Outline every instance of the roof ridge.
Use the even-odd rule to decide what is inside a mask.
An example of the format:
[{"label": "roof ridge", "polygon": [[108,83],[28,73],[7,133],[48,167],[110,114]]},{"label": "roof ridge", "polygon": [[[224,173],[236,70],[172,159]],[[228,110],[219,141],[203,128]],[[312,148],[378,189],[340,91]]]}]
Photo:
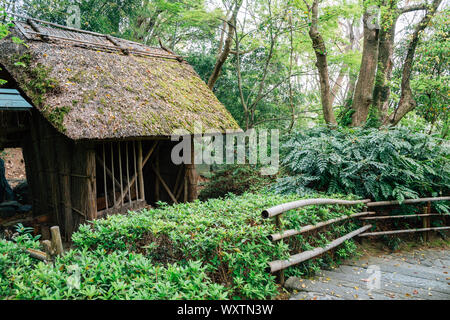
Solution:
[{"label": "roof ridge", "polygon": [[[25,31],[23,28],[19,27],[20,32],[27,38],[29,38],[26,33],[30,33],[38,35],[45,41],[47,41],[51,38],[55,38],[59,40],[63,40],[86,44],[92,45],[98,48],[105,48],[112,49],[114,48],[122,52],[126,55],[131,54],[129,53],[154,57],[174,59],[180,62],[184,61],[183,57],[163,47],[150,46],[145,44],[118,37],[112,35],[95,32],[76,28],[62,25],[30,17],[27,17],[19,14],[7,12],[9,14],[24,19],[29,26],[35,31],[33,32]],[[72,32],[80,33],[103,38],[112,44],[112,46],[98,44],[73,38],[66,38],[49,34],[43,31],[36,23],[43,24],[53,27],[65,30]],[[141,46],[149,49],[160,50],[168,53],[154,54],[133,48],[124,47],[119,41],[122,42],[137,46]]]}]

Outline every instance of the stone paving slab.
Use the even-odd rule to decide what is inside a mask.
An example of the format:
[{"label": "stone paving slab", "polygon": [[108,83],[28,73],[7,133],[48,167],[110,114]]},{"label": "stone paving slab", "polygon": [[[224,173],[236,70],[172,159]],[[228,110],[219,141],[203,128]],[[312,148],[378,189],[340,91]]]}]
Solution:
[{"label": "stone paving slab", "polygon": [[[290,300],[366,300],[370,299],[379,300],[407,300],[411,299],[418,300],[450,300],[450,251],[440,249],[417,249],[411,252],[390,254],[348,261],[336,269],[321,271],[318,276],[313,279],[301,279],[294,277],[289,278],[285,283],[285,287],[293,292]],[[378,283],[376,277],[380,278]]]}]

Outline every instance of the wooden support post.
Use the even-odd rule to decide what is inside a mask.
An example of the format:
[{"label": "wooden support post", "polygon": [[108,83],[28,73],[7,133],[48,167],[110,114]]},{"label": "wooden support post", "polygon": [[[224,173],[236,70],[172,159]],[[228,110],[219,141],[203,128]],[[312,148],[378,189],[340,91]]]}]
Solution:
[{"label": "wooden support post", "polygon": [[119,165],[120,183],[120,187],[121,201],[122,207],[124,204],[124,200],[123,202],[124,197],[123,190],[123,182],[122,165],[121,149],[121,145],[119,141],[118,145],[119,157]]},{"label": "wooden support post", "polygon": [[186,165],[186,175],[188,183],[187,190],[188,194],[187,199],[187,201],[193,201],[197,199],[198,198],[197,189],[197,174],[195,168],[195,158],[194,141],[192,136],[191,141],[191,152],[190,163]]},{"label": "wooden support post", "polygon": [[103,168],[104,186],[104,191],[105,201],[106,209],[108,209],[108,195],[107,186],[106,169],[106,163],[105,150],[105,146],[103,142],[102,146],[103,152]]},{"label": "wooden support post", "polygon": [[[137,142],[133,141],[133,153],[134,171],[134,176],[137,177],[138,177],[137,168],[136,148],[136,143]],[[136,196],[136,200],[140,199],[139,194],[138,179],[135,179],[135,184]]]},{"label": "wooden support post", "polygon": [[140,194],[139,198],[142,200],[145,199],[144,185],[143,172],[143,160],[142,147],[142,143],[140,140],[138,143],[138,155],[137,164],[139,187]]},{"label": "wooden support post", "polygon": [[63,207],[64,225],[64,230],[66,238],[70,237],[74,230],[74,222],[72,214],[72,201],[71,197],[70,172],[70,162],[71,156],[69,148],[67,143],[65,139],[59,137],[58,142],[58,150],[60,153],[60,157],[58,157],[58,165],[60,177],[60,189],[61,203]]},{"label": "wooden support post", "polygon": [[[423,228],[430,228],[430,218],[429,216],[425,216],[424,218],[423,216]],[[428,202],[426,207],[423,208],[424,214],[430,214],[431,210],[431,202]],[[424,231],[424,241],[428,242],[430,239],[430,231],[426,231],[425,233]]]},{"label": "wooden support post", "polygon": [[52,247],[54,251],[57,255],[61,255],[63,252],[63,246],[60,233],[60,230],[58,226],[53,226],[50,228],[51,234],[51,239],[52,237],[51,243],[52,241]]},{"label": "wooden support post", "polygon": [[[95,148],[88,148],[86,151],[85,162],[85,172],[83,173],[87,175],[87,179],[85,179],[85,183],[87,195],[86,212],[86,216],[88,220],[95,220],[97,217],[97,200],[96,177],[96,171]],[[80,204],[82,207],[83,203]]]},{"label": "wooden support post", "polygon": [[114,157],[113,142],[111,142],[111,170],[112,168],[111,176],[113,188],[113,207],[115,207],[116,201],[115,185],[115,181],[114,164]]},{"label": "wooden support post", "polygon": [[[283,286],[285,282],[285,278],[284,269],[280,269],[276,274],[276,279],[278,283],[282,286]],[[281,215],[277,215],[276,217],[275,215],[275,225],[277,232],[281,232]],[[284,238],[279,241],[284,242]]]},{"label": "wooden support post", "polygon": [[159,156],[160,158],[160,147],[158,147],[156,151],[156,155],[155,164],[156,168],[155,181],[155,197],[156,201],[159,201],[160,199],[160,185],[159,181],[158,176],[160,173]]},{"label": "wooden support post", "polygon": [[129,172],[129,146],[127,141],[126,143],[126,163],[127,181],[128,191],[129,203],[131,203],[132,202],[131,197],[131,186]]},{"label": "wooden support post", "polygon": [[186,168],[185,172],[184,183],[184,202],[187,202],[188,200],[188,173]]},{"label": "wooden support post", "polygon": [[44,252],[46,253],[46,259],[47,261],[51,261],[52,260],[53,252],[52,245],[50,240],[45,240],[41,242],[44,248]]}]

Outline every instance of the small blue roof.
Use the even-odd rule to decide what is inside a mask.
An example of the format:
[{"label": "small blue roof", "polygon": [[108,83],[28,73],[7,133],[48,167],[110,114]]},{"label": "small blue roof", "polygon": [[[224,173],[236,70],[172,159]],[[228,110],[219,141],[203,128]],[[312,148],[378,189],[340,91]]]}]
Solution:
[{"label": "small blue roof", "polygon": [[9,110],[13,111],[28,110],[32,108],[32,104],[31,106],[20,94],[18,90],[14,89],[4,89],[0,88],[0,110]]}]

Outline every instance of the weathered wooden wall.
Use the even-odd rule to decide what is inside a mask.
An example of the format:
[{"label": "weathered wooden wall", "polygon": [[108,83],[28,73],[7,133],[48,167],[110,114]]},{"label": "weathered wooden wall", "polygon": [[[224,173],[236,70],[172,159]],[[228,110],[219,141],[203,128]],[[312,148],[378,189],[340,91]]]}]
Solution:
[{"label": "weathered wooden wall", "polygon": [[67,238],[75,231],[79,224],[87,220],[92,220],[96,218],[96,192],[95,181],[96,177],[95,166],[95,153],[90,143],[75,143],[61,134],[44,119],[39,114],[35,113],[32,118],[30,125],[30,134],[23,138],[22,144],[28,182],[33,201],[33,215],[51,214],[53,223],[59,225]]},{"label": "weathered wooden wall", "polygon": [[[114,212],[124,213],[128,210],[141,208],[145,203],[153,205],[160,200],[168,203],[192,201],[197,198],[197,176],[194,164],[180,165],[173,164],[170,157],[174,142],[167,140],[147,140],[122,142],[122,156],[114,155],[117,159],[116,166],[122,165],[122,185],[126,186],[136,174],[135,182],[123,192],[130,194],[126,205],[121,204],[107,210],[97,209],[98,201],[97,188],[99,188],[99,198],[105,202],[105,190],[116,188],[110,195],[110,203],[113,198],[112,194],[120,194],[120,186],[113,185],[111,178],[105,180],[106,169],[98,163],[103,162],[104,142],[74,142],[60,133],[43,118],[37,110],[31,112],[28,134],[23,135],[21,143],[32,200],[34,216],[51,214],[52,222],[60,227],[67,240],[80,224]],[[115,171],[116,179],[120,177],[119,168],[112,169],[111,150],[104,155],[110,171]],[[123,145],[132,147],[123,149]],[[106,144],[110,149],[112,143]],[[97,170],[98,178],[102,180],[97,182]],[[142,167],[142,174],[138,173]]]}]

